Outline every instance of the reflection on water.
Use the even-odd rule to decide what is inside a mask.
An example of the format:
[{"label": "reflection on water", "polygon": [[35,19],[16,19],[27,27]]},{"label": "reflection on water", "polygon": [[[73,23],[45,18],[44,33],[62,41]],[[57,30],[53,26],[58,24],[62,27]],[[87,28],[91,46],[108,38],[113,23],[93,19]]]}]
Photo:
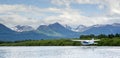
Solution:
[{"label": "reflection on water", "polygon": [[41,47],[35,46],[37,47],[33,46],[35,47],[0,47],[0,58],[120,58],[120,47],[100,47],[82,46],[83,47],[79,46],[62,46],[64,47],[57,46],[39,46]]}]

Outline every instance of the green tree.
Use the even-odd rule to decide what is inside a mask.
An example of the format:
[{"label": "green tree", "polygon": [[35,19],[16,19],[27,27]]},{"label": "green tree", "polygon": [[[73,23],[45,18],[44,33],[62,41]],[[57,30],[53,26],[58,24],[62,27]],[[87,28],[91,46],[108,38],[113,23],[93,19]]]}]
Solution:
[{"label": "green tree", "polygon": [[109,38],[113,38],[115,36],[113,34],[109,34],[108,37]]},{"label": "green tree", "polygon": [[103,34],[101,34],[97,36],[98,39],[105,38],[107,38],[107,35]]},{"label": "green tree", "polygon": [[118,34],[115,34],[115,37],[120,37],[120,34],[116,33]]}]

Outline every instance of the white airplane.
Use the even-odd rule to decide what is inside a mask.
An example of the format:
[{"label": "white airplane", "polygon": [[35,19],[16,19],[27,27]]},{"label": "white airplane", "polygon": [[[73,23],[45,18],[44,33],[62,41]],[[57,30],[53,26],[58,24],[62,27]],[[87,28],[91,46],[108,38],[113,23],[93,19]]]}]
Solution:
[{"label": "white airplane", "polygon": [[94,38],[90,39],[92,40],[73,40],[71,41],[76,41],[81,42],[82,45],[87,45],[96,44],[98,44],[94,42],[97,41],[101,41],[99,40],[94,40]]}]

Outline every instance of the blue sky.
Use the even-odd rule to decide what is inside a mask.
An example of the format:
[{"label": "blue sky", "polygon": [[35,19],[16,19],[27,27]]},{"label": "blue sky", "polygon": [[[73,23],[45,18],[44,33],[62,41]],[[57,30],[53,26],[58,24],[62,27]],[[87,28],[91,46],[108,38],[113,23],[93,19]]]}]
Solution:
[{"label": "blue sky", "polygon": [[80,25],[91,26],[91,25],[100,24],[105,24],[120,23],[120,1],[118,0],[0,0],[0,23],[2,23],[9,27],[12,27],[16,25],[29,25],[34,27],[35,28],[39,26],[39,25],[48,24],[54,23],[57,22],[61,23],[62,25],[66,25],[66,24],[73,27]]},{"label": "blue sky", "polygon": [[55,6],[51,4],[50,1],[51,0],[0,0],[0,4],[8,4],[13,5],[20,4],[29,5],[27,6],[31,5],[36,6],[42,8],[50,7],[51,6]]}]

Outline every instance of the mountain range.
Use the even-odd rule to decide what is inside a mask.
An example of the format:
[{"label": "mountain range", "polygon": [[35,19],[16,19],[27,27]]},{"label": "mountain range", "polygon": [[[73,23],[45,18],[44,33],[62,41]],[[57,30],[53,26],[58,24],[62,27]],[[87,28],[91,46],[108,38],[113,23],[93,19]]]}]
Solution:
[{"label": "mountain range", "polygon": [[0,40],[3,41],[12,41],[23,40],[27,40],[32,39],[37,40],[45,38],[48,39],[46,38],[51,38],[53,37],[45,36],[47,35],[37,33],[35,30],[31,31],[19,32],[14,31],[2,24],[0,24]]},{"label": "mountain range", "polygon": [[48,39],[52,39],[67,38],[77,38],[81,35],[86,34],[96,34],[94,35],[103,34],[111,34],[120,33],[120,24],[118,23],[111,24],[101,25],[95,25],[88,27],[87,27],[83,25],[79,25],[78,27],[74,28],[73,28],[69,26],[68,25],[64,27],[64,26],[59,23],[52,23],[54,24],[45,25],[41,25],[36,29],[35,29],[30,26],[24,26],[18,25],[12,28],[11,29],[2,24],[0,24],[0,41],[10,41],[25,40],[30,40],[28,39],[35,40]]},{"label": "mountain range", "polygon": [[18,32],[31,31],[35,29],[30,26],[24,25],[26,26],[22,25],[17,25],[17,26],[10,28],[13,30],[17,32]]},{"label": "mountain range", "polygon": [[83,25],[80,25],[75,28],[69,27],[71,26],[66,25],[65,27],[70,30],[74,31],[75,32],[82,32],[88,29],[89,28]]},{"label": "mountain range", "polygon": [[81,33],[84,34],[93,34],[97,35],[102,34],[113,34],[120,33],[120,24],[118,23],[115,23],[113,24],[100,25],[94,25],[90,27],[87,28],[89,29]]}]

